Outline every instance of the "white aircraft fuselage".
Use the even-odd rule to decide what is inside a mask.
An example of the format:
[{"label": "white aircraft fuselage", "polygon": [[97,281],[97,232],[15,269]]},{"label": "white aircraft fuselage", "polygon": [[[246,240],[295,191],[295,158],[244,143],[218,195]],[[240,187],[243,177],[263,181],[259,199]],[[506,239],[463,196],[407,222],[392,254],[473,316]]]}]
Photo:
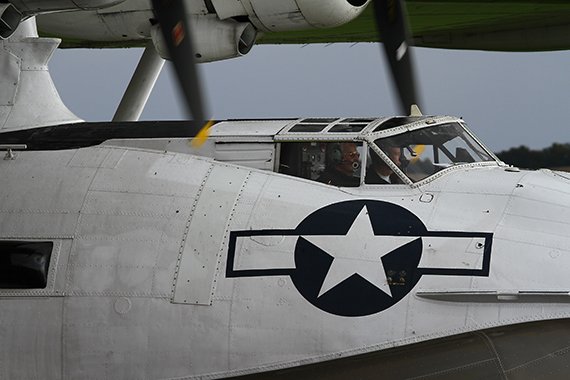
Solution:
[{"label": "white aircraft fuselage", "polygon": [[[0,280],[0,337],[19,344],[0,346],[0,378],[216,378],[283,369],[388,350],[486,329],[570,317],[567,274],[570,261],[570,175],[547,170],[523,171],[505,165],[481,147],[472,148],[491,160],[434,165],[434,173],[424,178],[408,174],[432,148],[417,143],[400,148],[415,151],[406,169],[387,161],[404,183],[368,185],[366,178],[374,151],[382,155],[382,142],[444,126],[462,126],[462,120],[448,117],[423,117],[415,119],[285,120],[216,123],[206,146],[198,152],[188,148],[187,139],[117,140],[82,149],[18,151],[12,159],[0,160],[0,243],[6,254],[19,243],[40,247],[31,267],[17,253],[10,264],[22,272],[45,265],[45,285],[33,275]],[[354,166],[358,185],[350,187],[319,183],[314,172],[303,177],[284,173],[286,144],[301,149],[300,167],[323,162],[328,144],[356,143],[362,162]],[[331,132],[339,125],[352,125],[347,132]],[[321,132],[306,132],[320,123]]]},{"label": "white aircraft fuselage", "polygon": [[[124,123],[138,118],[149,92],[140,90],[143,82],[154,82],[162,65],[150,45],[133,77],[135,91],[122,97],[129,105],[118,123],[83,123],[62,104],[46,67],[58,40],[38,37],[32,14],[67,8],[69,1],[21,2],[1,6],[3,25],[0,55],[0,150],[6,153],[0,167],[0,379],[74,379],[79,378],[180,379],[237,377],[294,379],[507,378],[567,377],[570,333],[569,282],[566,273],[570,263],[570,175],[551,171],[522,171],[502,163],[469,132],[460,118],[423,116],[414,110],[410,117],[231,121],[215,123],[207,142],[199,151],[188,143],[197,127],[190,122]],[[185,16],[205,22],[196,36],[213,37],[207,30],[223,30],[227,38],[197,46],[217,48],[225,40],[228,54],[212,54],[211,59],[244,54],[255,38],[252,25],[261,30],[285,27],[278,22],[305,22],[288,15],[324,16],[316,1],[224,1],[186,1],[207,10]],[[351,17],[362,11],[366,1],[338,1]],[[157,29],[146,17],[143,37]],[[328,11],[317,27],[337,19]],[[105,20],[120,20],[128,15],[121,10]],[[96,7],[115,3],[83,1],[82,5]],[[240,16],[256,14],[251,25]],[[215,18],[212,8],[226,16]]]}]

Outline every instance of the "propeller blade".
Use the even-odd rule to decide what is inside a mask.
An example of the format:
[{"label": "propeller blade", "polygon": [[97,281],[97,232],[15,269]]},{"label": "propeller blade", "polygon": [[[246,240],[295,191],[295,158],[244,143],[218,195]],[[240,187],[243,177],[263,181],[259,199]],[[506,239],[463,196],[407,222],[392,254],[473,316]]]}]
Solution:
[{"label": "propeller blade", "polygon": [[409,47],[410,35],[407,19],[406,9],[403,0],[374,0],[374,12],[379,33],[384,46],[384,51],[390,66],[393,82],[399,96],[400,109],[403,115],[408,115],[413,104],[420,106],[416,83],[416,79],[411,54]]},{"label": "propeller blade", "polygon": [[200,80],[195,59],[195,52],[193,47],[192,38],[185,10],[184,1],[178,0],[152,0],[154,14],[160,25],[164,39],[166,44],[178,78],[178,82],[186,100],[187,112],[192,115],[194,120],[204,125],[209,118],[203,94]]}]

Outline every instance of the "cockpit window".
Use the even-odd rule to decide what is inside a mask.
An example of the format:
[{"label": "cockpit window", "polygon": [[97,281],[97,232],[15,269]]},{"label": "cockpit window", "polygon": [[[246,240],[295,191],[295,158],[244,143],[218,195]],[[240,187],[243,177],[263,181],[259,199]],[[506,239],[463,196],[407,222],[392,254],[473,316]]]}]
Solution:
[{"label": "cockpit window", "polygon": [[[418,182],[445,168],[455,165],[478,162],[495,161],[491,155],[476,141],[471,137],[459,123],[449,123],[421,129],[386,138],[375,140],[376,145],[391,158],[395,165],[399,167],[413,182]],[[394,159],[393,150],[400,152],[398,160]]]},{"label": "cockpit window", "polygon": [[[365,184],[401,184],[403,182],[387,163],[370,147],[369,150],[365,180]],[[394,146],[388,146],[385,152],[395,165],[401,168],[402,150],[400,147]]]},{"label": "cockpit window", "polygon": [[335,186],[344,187],[356,187],[360,185],[361,167],[361,162],[360,158],[363,152],[363,144],[359,142],[345,141],[347,142],[285,142],[281,144],[281,149],[279,165],[279,172],[285,174],[312,180]]}]

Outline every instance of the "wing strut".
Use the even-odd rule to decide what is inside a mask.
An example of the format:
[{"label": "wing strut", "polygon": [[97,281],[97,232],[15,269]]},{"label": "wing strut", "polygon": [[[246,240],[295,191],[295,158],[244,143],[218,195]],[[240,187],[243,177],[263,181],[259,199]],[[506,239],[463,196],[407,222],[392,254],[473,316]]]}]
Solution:
[{"label": "wing strut", "polygon": [[118,107],[112,121],[115,122],[138,121],[142,113],[162,69],[164,64],[164,59],[159,56],[152,42],[150,42],[146,47],[137,67]]}]

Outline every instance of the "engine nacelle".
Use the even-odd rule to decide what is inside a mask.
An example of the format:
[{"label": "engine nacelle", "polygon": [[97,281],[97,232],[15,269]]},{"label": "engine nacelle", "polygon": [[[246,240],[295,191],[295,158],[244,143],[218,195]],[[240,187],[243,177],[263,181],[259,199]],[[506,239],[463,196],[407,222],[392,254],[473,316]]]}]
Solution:
[{"label": "engine nacelle", "polygon": [[[196,15],[189,15],[189,24],[192,29],[193,43],[197,62],[207,62],[231,58],[241,56],[247,54],[251,49],[255,42],[257,32],[251,23],[243,22],[238,22],[233,19],[221,20],[215,15],[198,16]],[[154,25],[151,30],[151,37],[156,49],[163,58],[169,59],[169,57],[164,39],[159,25]]]},{"label": "engine nacelle", "polygon": [[240,16],[248,16],[258,29],[269,31],[278,31],[297,30],[313,28],[326,28],[338,26],[353,20],[361,14],[370,0],[238,0],[211,0],[216,12],[220,18],[224,18]]},{"label": "engine nacelle", "polygon": [[86,10],[103,8],[115,5],[126,0],[12,0],[10,1],[23,15],[32,15],[57,11],[68,10]]},{"label": "engine nacelle", "polygon": [[0,38],[3,39],[10,37],[15,31],[20,24],[23,18],[22,13],[17,10],[11,3],[0,3]]}]

